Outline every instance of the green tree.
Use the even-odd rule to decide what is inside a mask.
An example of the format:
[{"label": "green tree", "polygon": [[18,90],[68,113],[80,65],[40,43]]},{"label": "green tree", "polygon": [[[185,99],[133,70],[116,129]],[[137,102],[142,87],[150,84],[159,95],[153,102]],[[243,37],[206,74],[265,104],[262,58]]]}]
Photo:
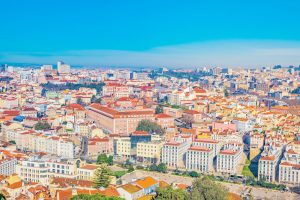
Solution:
[{"label": "green tree", "polygon": [[107,160],[108,165],[111,165],[109,166],[113,165],[113,156],[109,156]]},{"label": "green tree", "polygon": [[36,131],[37,130],[47,130],[51,129],[51,125],[49,123],[45,122],[40,122],[40,120],[37,124],[36,123],[34,127]]},{"label": "green tree", "polygon": [[166,173],[167,172],[167,168],[166,164],[162,163],[160,163],[157,167],[157,171],[162,173]]},{"label": "green tree", "polygon": [[107,164],[108,162],[108,158],[106,154],[100,154],[99,156],[98,154],[97,161],[96,163],[99,164]]},{"label": "green tree", "polygon": [[152,171],[157,171],[157,165],[153,164],[149,166],[149,170]]},{"label": "green tree", "polygon": [[134,167],[132,165],[128,167],[128,171],[127,172],[129,173],[134,171]]},{"label": "green tree", "polygon": [[156,196],[152,199],[157,200],[187,200],[188,198],[188,193],[185,191],[181,189],[174,189],[170,186],[166,188],[158,188],[156,192]]},{"label": "green tree", "polygon": [[163,113],[163,107],[160,105],[158,105],[155,110],[155,114]]},{"label": "green tree", "polygon": [[5,198],[4,194],[0,193],[0,200],[6,200],[6,196]]},{"label": "green tree", "polygon": [[141,120],[138,125],[136,129],[138,131],[144,131],[154,133],[154,132],[158,134],[163,134],[164,132],[163,128],[159,125],[156,123],[149,120]]},{"label": "green tree", "polygon": [[74,196],[70,199],[73,200],[124,200],[123,198],[117,197],[113,197],[103,196],[99,194],[89,195],[85,194],[82,194]]},{"label": "green tree", "polygon": [[188,173],[190,174],[189,175],[192,177],[199,177],[199,175],[196,171],[192,171]]},{"label": "green tree", "polygon": [[206,176],[204,176],[202,177],[197,179],[193,182],[192,186],[192,190],[190,191],[189,198],[192,200],[227,200],[228,194],[227,190],[222,186],[219,184],[214,182]]},{"label": "green tree", "polygon": [[227,89],[224,89],[224,97],[229,97],[229,93]]},{"label": "green tree", "polygon": [[98,168],[96,170],[94,176],[94,180],[93,180],[95,188],[105,187],[103,188],[105,188],[109,185],[110,181],[110,177],[112,174],[111,170],[105,165],[103,164]]}]

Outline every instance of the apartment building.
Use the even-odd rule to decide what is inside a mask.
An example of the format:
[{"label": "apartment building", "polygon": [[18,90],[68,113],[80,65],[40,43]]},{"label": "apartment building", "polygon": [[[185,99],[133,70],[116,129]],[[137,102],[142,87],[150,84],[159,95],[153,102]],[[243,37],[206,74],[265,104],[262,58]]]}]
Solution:
[{"label": "apartment building", "polygon": [[173,140],[169,142],[165,143],[162,149],[162,163],[165,163],[168,167],[173,168],[182,168],[184,167],[185,155],[187,151],[191,145],[192,141],[192,138],[190,137],[186,137],[178,136],[174,138],[173,139]]},{"label": "apartment building", "polygon": [[121,84],[117,83],[108,83],[104,86],[103,87],[103,92],[102,90],[103,96],[114,96],[116,98],[125,97],[129,97],[129,96],[132,92],[132,88],[126,85]]},{"label": "apartment building", "polygon": [[74,158],[75,154],[75,147],[74,143],[70,140],[66,138],[55,136],[47,136],[43,134],[34,132],[35,131],[27,131],[25,132],[18,132],[17,135],[16,140],[16,144],[17,148],[24,151],[43,152],[60,156],[63,158]]},{"label": "apartment building", "polygon": [[23,160],[18,163],[16,167],[16,173],[24,180],[30,182],[39,182],[43,184],[49,184],[51,178],[53,177],[76,178],[77,178],[77,168],[81,166],[81,161],[79,160],[66,160],[38,157],[40,156],[32,156],[34,157],[30,157],[26,160]]},{"label": "apartment building", "polygon": [[214,158],[213,154],[213,150],[207,147],[195,146],[193,146],[189,148],[186,154],[186,169],[190,171],[198,171],[202,173],[207,173],[212,171],[213,169],[213,158]]},{"label": "apartment building", "polygon": [[215,158],[220,151],[221,147],[222,147],[221,142],[220,142],[216,140],[210,139],[206,139],[207,138],[203,139],[195,139],[193,142],[193,146],[197,146],[204,147],[211,149],[213,154],[213,158]]},{"label": "apartment building", "polygon": [[84,165],[79,168],[77,168],[77,172],[78,176],[77,178],[80,180],[84,180],[93,181],[94,177],[95,170],[96,171],[99,167],[99,165],[87,164],[85,165]]},{"label": "apartment building", "polygon": [[104,106],[101,105],[96,103],[94,103],[89,106],[88,112],[88,116],[94,120],[103,128],[108,131],[112,133],[119,134],[126,134],[131,133],[135,131],[138,124],[141,120],[149,120],[154,121],[154,112],[152,109],[148,109],[126,110],[118,110]]},{"label": "apartment building", "polygon": [[243,151],[242,144],[238,143],[228,143],[223,146],[221,150],[217,156],[217,163],[216,168],[217,172],[224,173],[232,174],[236,174],[237,172],[237,168],[239,163],[241,162],[242,152]]},{"label": "apartment building", "polygon": [[118,138],[116,142],[116,152],[115,152],[118,156],[125,157],[130,157],[132,155],[131,146],[131,141],[129,137],[126,137],[122,138]]},{"label": "apartment building", "polygon": [[15,173],[17,163],[17,159],[13,157],[5,155],[2,151],[0,154],[0,173],[1,175],[5,175],[7,176],[12,174]]},{"label": "apartment building", "polygon": [[271,143],[266,145],[265,144],[264,150],[261,155],[261,158],[259,159],[258,170],[258,179],[270,182],[275,182],[278,174],[278,172],[277,172],[280,159],[282,152],[283,146],[277,143]]},{"label": "apartment building", "polygon": [[161,141],[153,141],[149,142],[141,142],[137,143],[137,148],[136,152],[137,160],[141,161],[142,162],[156,163],[160,161],[161,153],[162,148],[163,144]]},{"label": "apartment building", "polygon": [[279,177],[278,179],[280,183],[286,183],[290,184],[299,185],[300,183],[300,142],[298,141],[294,141],[294,142],[290,144],[286,147],[286,151],[284,152],[283,157],[280,164],[279,165]]}]

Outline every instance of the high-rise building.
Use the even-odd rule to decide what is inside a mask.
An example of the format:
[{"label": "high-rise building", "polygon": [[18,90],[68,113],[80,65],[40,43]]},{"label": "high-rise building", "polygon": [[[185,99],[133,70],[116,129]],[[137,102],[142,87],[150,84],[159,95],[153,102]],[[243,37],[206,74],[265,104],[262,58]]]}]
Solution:
[{"label": "high-rise building", "polygon": [[57,63],[57,69],[59,74],[61,75],[68,74],[70,73],[70,69],[71,69],[70,65],[63,63],[65,62],[59,61]]}]

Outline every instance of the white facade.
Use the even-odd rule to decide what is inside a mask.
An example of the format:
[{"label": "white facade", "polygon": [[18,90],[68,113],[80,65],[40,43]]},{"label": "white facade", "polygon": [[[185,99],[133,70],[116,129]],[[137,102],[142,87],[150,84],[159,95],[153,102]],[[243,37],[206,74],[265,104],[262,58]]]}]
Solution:
[{"label": "white facade", "polygon": [[241,162],[242,152],[242,145],[238,143],[233,143],[229,144],[225,144],[223,148],[224,149],[220,151],[217,157],[217,172],[223,173],[236,174],[237,172],[237,168],[240,162]]},{"label": "white facade", "polygon": [[212,171],[213,169],[213,150],[206,147],[203,147],[196,146],[189,148],[186,155],[186,169],[190,171],[198,171],[203,173]]},{"label": "white facade", "polygon": [[2,158],[0,161],[0,173],[1,175],[5,175],[7,176],[12,174],[15,173],[16,169],[17,161],[17,159],[9,157],[5,157],[7,158]]},{"label": "white facade", "polygon": [[31,182],[39,182],[43,184],[49,184],[51,176],[52,177],[58,177],[73,178],[77,178],[77,164],[76,160],[69,161],[49,160],[42,159],[35,157],[31,157],[27,160],[21,161],[16,167],[16,172],[23,180]]},{"label": "white facade", "polygon": [[214,151],[212,151],[213,153],[213,157],[215,157],[220,151],[221,147],[221,143],[219,141],[211,139],[195,139],[193,143],[193,146],[197,146],[206,147]]},{"label": "white facade", "polygon": [[191,138],[186,138],[176,137],[178,138],[174,138],[174,141],[166,143],[163,147],[162,150],[162,163],[164,163],[168,166],[174,168],[183,168],[184,166],[184,156],[191,144]]},{"label": "white facade", "polygon": [[279,162],[282,152],[282,146],[278,145],[280,144],[275,144],[273,145],[269,145],[265,146],[265,148],[262,154],[261,153],[261,158],[259,159],[258,170],[258,179],[270,182],[274,182],[276,181],[277,173]]}]

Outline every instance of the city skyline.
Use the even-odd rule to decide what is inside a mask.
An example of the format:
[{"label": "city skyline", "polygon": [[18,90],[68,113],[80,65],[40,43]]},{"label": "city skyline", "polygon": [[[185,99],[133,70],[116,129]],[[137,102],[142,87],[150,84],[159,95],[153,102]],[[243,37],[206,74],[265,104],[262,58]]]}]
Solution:
[{"label": "city skyline", "polygon": [[26,1],[16,7],[10,2],[3,3],[1,12],[2,30],[0,34],[0,62],[41,63],[52,63],[58,60],[64,60],[72,65],[119,66],[154,66],[187,67],[210,66],[255,67],[270,66],[278,64],[285,65],[300,65],[300,29],[297,10],[300,4],[296,2],[282,3],[278,1],[269,1],[261,2],[257,1],[247,4],[236,1],[224,2],[219,1],[213,3],[190,1],[189,4],[171,1],[160,2],[156,1],[148,2],[143,1],[117,2],[90,1],[82,3],[52,1],[46,4],[35,1]]}]

